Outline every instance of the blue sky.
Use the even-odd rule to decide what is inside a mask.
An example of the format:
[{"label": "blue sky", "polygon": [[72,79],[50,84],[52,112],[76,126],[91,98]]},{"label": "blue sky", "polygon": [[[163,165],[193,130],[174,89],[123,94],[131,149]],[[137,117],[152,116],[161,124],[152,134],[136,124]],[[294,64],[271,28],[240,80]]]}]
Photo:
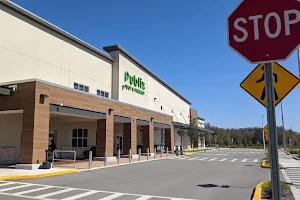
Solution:
[{"label": "blue sky", "polygon": [[[14,0],[12,1],[83,40],[100,49],[104,46],[115,44],[119,44],[185,97],[193,103],[192,108],[198,110],[198,114],[212,124],[221,127],[232,127],[261,126],[261,115],[266,113],[266,109],[240,88],[239,84],[251,71],[255,66],[248,63],[229,48],[227,44],[226,19],[240,2],[240,0],[223,1],[199,0],[180,1],[176,0],[156,0],[148,1],[134,0],[118,1],[90,0],[82,1],[66,0],[62,1],[44,0]],[[283,101],[285,121],[285,127],[300,131],[300,123],[298,119],[300,115],[300,107],[298,99],[300,98],[300,90],[298,85]],[[297,76],[298,74],[297,56],[295,52],[286,62],[280,63]],[[281,125],[281,118],[279,105],[277,110],[277,125]]]}]

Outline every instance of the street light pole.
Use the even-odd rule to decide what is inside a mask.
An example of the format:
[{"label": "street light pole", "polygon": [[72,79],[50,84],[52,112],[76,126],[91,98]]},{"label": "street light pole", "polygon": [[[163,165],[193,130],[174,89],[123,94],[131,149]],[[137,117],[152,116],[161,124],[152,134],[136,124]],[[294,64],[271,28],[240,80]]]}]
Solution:
[{"label": "street light pole", "polygon": [[283,105],[281,101],[281,107],[282,121],[282,128],[283,136],[284,150],[286,150],[286,139],[284,125],[283,109]]},{"label": "street light pole", "polygon": [[264,132],[263,121],[263,117],[266,115],[261,115],[262,119],[262,135],[263,139],[264,151],[265,149],[265,141]]}]

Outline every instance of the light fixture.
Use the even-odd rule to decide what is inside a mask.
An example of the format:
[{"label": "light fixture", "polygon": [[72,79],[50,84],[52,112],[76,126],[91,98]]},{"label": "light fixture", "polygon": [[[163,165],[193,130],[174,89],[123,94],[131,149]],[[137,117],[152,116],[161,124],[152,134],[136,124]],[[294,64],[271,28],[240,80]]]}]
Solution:
[{"label": "light fixture", "polygon": [[161,110],[163,110],[163,107],[161,105]]},{"label": "light fixture", "polygon": [[109,108],[108,112],[110,116],[112,111],[115,111],[111,108]]},{"label": "light fixture", "polygon": [[154,100],[155,102],[157,98],[154,98]]},{"label": "light fixture", "polygon": [[50,97],[49,96],[45,94],[40,94],[40,98],[39,102],[40,104],[44,104],[45,97],[46,98]]}]

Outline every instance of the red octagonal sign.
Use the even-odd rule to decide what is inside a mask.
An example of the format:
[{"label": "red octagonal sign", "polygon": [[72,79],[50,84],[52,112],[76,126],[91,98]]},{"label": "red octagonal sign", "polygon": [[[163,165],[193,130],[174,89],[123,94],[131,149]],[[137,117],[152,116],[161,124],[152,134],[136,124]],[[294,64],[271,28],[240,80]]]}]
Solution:
[{"label": "red octagonal sign", "polygon": [[229,46],[239,53],[242,56],[251,63],[260,63],[273,62],[282,60],[286,60],[299,44],[300,42],[300,0],[244,0],[234,11],[228,18],[228,38]]}]

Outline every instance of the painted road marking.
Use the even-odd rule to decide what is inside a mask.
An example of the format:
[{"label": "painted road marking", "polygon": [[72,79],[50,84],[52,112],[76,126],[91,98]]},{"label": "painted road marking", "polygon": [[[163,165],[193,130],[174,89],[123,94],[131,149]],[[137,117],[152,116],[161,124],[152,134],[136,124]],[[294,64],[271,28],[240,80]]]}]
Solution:
[{"label": "painted road marking", "polygon": [[217,159],[218,158],[213,158],[207,161],[212,161]]},{"label": "painted road marking", "polygon": [[63,200],[74,200],[84,197],[97,193],[97,191],[89,191],[81,194],[75,195],[74,196],[62,199]]},{"label": "painted road marking", "polygon": [[34,192],[43,190],[55,187],[53,186],[47,186],[45,187],[37,188],[35,189],[27,190],[15,193],[13,194],[20,195],[21,195]]},{"label": "painted road marking", "polygon": [[117,193],[113,194],[109,196],[99,199],[100,200],[110,200],[115,199],[119,197],[125,195],[122,193]]},{"label": "painted road marking", "polygon": [[11,190],[18,189],[26,187],[29,187],[31,185],[21,185],[19,186],[12,187],[1,189],[0,188],[0,192],[5,192]]},{"label": "painted road marking", "polygon": [[[36,186],[40,188],[33,189],[29,189],[25,191],[13,193],[4,192],[0,192],[0,195],[11,196],[16,197],[33,199],[40,200],[51,200],[52,196],[73,191],[82,191],[82,193],[77,195],[73,195],[71,194],[67,197],[61,200],[75,200],[80,198],[85,199],[86,196],[95,194],[96,193],[103,193],[110,196],[107,196],[99,200],[112,200],[117,198],[121,200],[123,195],[130,196],[133,198],[131,199],[140,200],[147,200],[152,198],[156,199],[177,200],[196,200],[194,199],[188,199],[171,197],[146,195],[127,193],[122,193],[106,191],[97,190],[93,190],[78,188],[69,188],[67,187],[37,184],[19,182],[5,181],[0,181],[0,185],[22,184],[22,186],[26,185],[27,186]],[[27,196],[24,194],[26,194],[37,191],[48,189],[49,188],[61,189],[58,191],[36,196]],[[10,187],[15,189],[17,188],[15,187]]]},{"label": "painted road marking", "polygon": [[231,162],[233,162],[237,160],[238,159],[235,159],[231,160]]},{"label": "painted road marking", "polygon": [[219,161],[224,161],[228,159],[226,158],[222,159]]},{"label": "painted road marking", "polygon": [[248,159],[244,159],[240,162],[246,162],[247,160]]},{"label": "painted road marking", "polygon": [[207,159],[208,158],[202,158],[197,160],[199,160],[199,161]]},{"label": "painted road marking", "polygon": [[58,191],[45,194],[37,196],[35,197],[40,198],[45,198],[50,196],[54,196],[55,195],[64,193],[69,192],[74,190],[76,189],[71,188],[68,188]]},{"label": "painted road marking", "polygon": [[258,159],[256,159],[252,162],[258,162]]},{"label": "painted road marking", "polygon": [[196,157],[189,159],[190,160],[194,160],[199,158],[200,157]]}]

